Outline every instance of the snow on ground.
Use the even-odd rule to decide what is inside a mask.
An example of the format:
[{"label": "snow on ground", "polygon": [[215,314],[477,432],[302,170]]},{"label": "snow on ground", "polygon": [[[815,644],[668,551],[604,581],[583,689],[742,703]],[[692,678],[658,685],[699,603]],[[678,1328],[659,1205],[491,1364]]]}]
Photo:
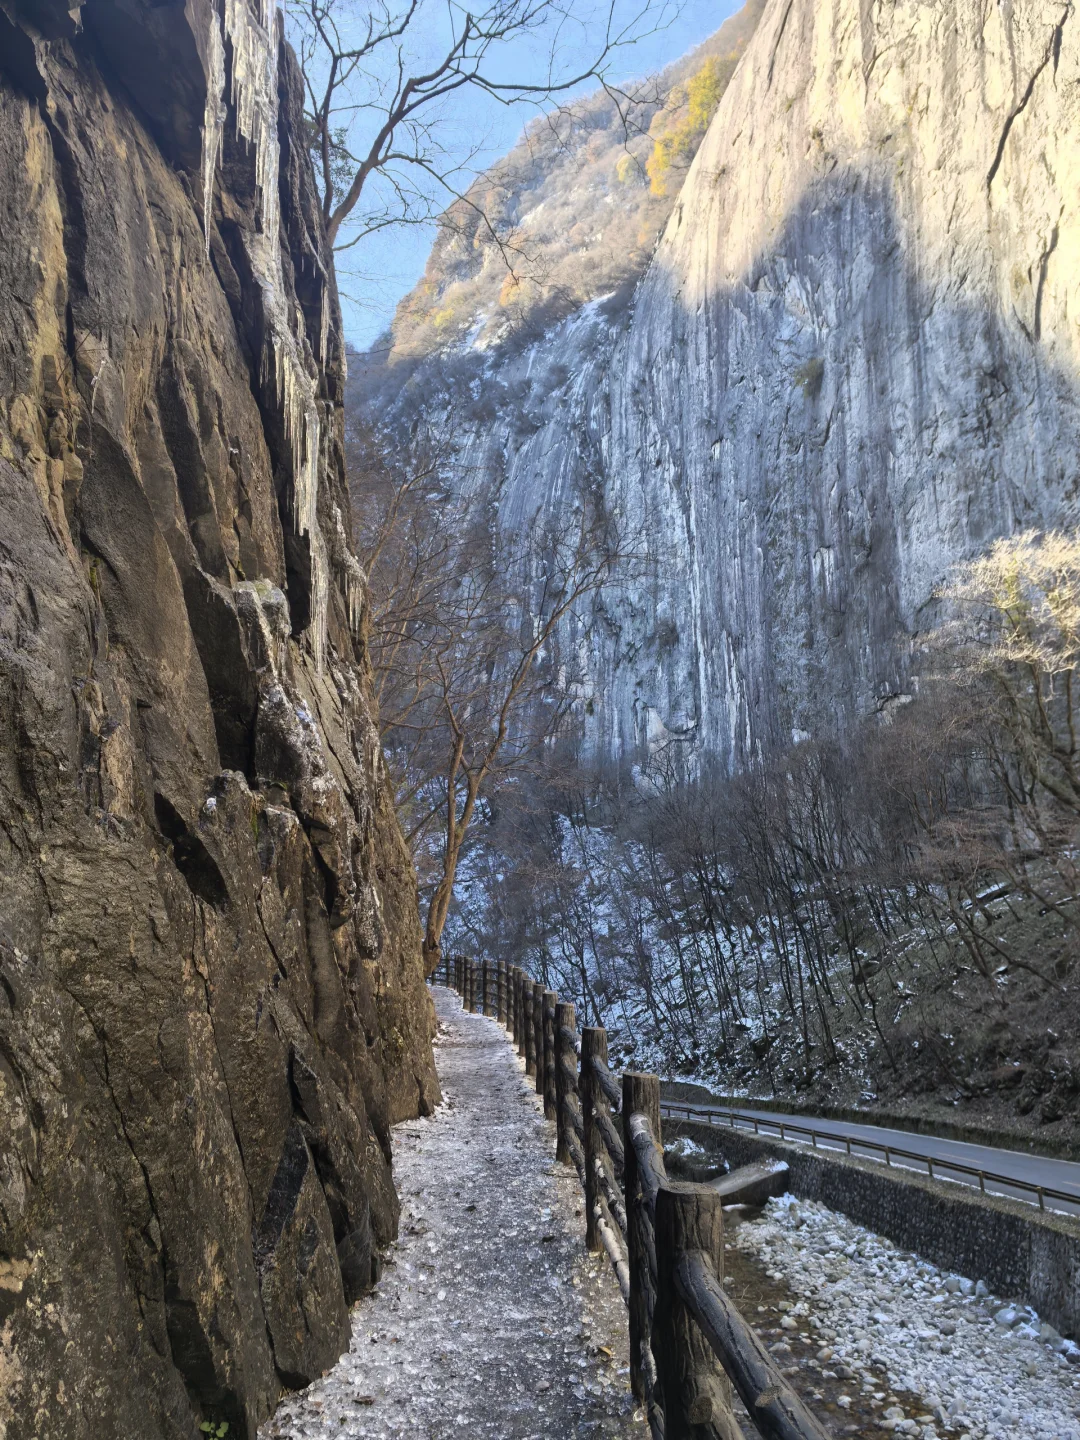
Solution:
[{"label": "snow on ground", "polygon": [[[828,1377],[846,1379],[851,1395],[866,1394],[880,1414],[880,1430],[902,1435],[970,1437],[974,1440],[1080,1440],[1080,1369],[1076,1349],[1024,1307],[1007,1305],[969,1278],[947,1275],[818,1203],[797,1200],[789,1195],[770,1202],[759,1221],[738,1226],[736,1244],[759,1259],[796,1294],[806,1297],[788,1311],[781,1323],[788,1336],[821,1342],[813,1365]],[[914,1418],[890,1400],[889,1388],[922,1396],[926,1413]],[[783,1361],[788,1346],[782,1338],[773,1351]]]},{"label": "snow on ground", "polygon": [[497,1021],[465,1013],[456,994],[434,987],[440,1025],[435,1054],[445,1099],[432,1118],[405,1122],[394,1130],[394,1171],[402,1208],[399,1240],[391,1247],[377,1291],[354,1306],[351,1349],[323,1379],[286,1400],[261,1433],[262,1440],[320,1440],[324,1437],[407,1437],[411,1440],[490,1436],[495,1440],[567,1440],[573,1436],[644,1437],[647,1429],[635,1415],[629,1388],[625,1309],[607,1264],[583,1250],[583,1204],[576,1173],[554,1164],[554,1127],[544,1122],[540,1103]]}]

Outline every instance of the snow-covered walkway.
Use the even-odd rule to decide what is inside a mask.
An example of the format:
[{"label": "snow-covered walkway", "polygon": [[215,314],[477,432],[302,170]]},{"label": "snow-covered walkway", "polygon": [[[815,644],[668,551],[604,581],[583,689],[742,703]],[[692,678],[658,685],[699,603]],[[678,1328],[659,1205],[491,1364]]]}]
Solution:
[{"label": "snow-covered walkway", "polygon": [[431,1119],[406,1122],[395,1130],[394,1176],[402,1202],[401,1228],[377,1291],[354,1307],[352,1348],[324,1378],[283,1403],[262,1435],[284,1440],[403,1436],[423,1440],[490,1435],[495,1440],[568,1440],[572,1436],[645,1436],[648,1430],[635,1413],[628,1385],[625,1310],[607,1265],[583,1251],[582,1198],[575,1173],[554,1164],[554,1134],[501,1027],[492,1019],[465,1013],[456,994],[437,986],[434,992],[440,1024],[435,1053],[445,1100]]}]

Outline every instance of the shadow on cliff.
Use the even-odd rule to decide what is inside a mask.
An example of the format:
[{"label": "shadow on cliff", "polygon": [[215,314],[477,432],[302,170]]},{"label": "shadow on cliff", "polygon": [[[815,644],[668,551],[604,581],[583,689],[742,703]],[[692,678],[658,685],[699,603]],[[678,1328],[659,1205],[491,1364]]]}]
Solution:
[{"label": "shadow on cliff", "polygon": [[[675,564],[658,565],[651,614],[673,616],[679,646],[693,650],[695,741],[735,764],[806,734],[827,734],[877,710],[912,684],[912,641],[932,616],[931,592],[953,564],[1017,529],[1075,524],[1080,458],[1080,388],[1075,371],[1052,353],[1046,320],[1046,266],[1015,276],[1008,306],[995,289],[1004,262],[986,246],[980,296],[959,294],[954,274],[930,275],[912,226],[903,222],[892,185],[866,170],[847,169],[811,183],[740,278],[691,297],[688,283],[664,270],[662,251],[639,291],[633,323],[613,368],[623,374],[629,420],[613,405],[613,454],[626,464],[625,492],[654,519],[652,529]],[[670,628],[658,623],[637,670],[669,666]],[[681,519],[676,532],[664,518],[674,510]]]}]

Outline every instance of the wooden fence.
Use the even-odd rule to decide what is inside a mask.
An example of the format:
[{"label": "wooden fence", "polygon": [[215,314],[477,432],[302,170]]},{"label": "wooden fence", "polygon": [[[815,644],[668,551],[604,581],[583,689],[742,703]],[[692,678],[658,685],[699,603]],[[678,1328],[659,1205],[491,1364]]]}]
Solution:
[{"label": "wooden fence", "polygon": [[629,1313],[631,1386],[636,1399],[644,1405],[653,1437],[678,1440],[742,1440],[743,1433],[732,1409],[732,1386],[737,1391],[757,1431],[768,1440],[827,1440],[827,1433],[805,1407],[723,1288],[723,1199],[715,1188],[673,1180],[666,1175],[661,1138],[659,1079],[653,1075],[627,1073],[617,1078],[608,1067],[606,1031],[599,1027],[575,1028],[574,1008],[514,966],[447,957],[445,979],[462,997],[466,1009],[495,1017],[509,1032],[557,1131],[556,1159],[576,1168],[585,1192],[586,1245],[609,1256]]}]

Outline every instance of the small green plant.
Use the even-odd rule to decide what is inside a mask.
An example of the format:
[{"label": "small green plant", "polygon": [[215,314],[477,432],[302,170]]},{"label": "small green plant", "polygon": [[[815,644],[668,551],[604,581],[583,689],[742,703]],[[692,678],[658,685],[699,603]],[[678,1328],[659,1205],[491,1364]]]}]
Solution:
[{"label": "small green plant", "polygon": [[200,1431],[214,1440],[223,1440],[229,1430],[229,1426],[228,1422],[222,1421],[218,1422],[212,1421],[205,1421],[200,1424]]},{"label": "small green plant", "polygon": [[824,361],[819,357],[813,357],[796,369],[794,373],[795,382],[810,400],[816,399],[821,389],[824,372]]}]

